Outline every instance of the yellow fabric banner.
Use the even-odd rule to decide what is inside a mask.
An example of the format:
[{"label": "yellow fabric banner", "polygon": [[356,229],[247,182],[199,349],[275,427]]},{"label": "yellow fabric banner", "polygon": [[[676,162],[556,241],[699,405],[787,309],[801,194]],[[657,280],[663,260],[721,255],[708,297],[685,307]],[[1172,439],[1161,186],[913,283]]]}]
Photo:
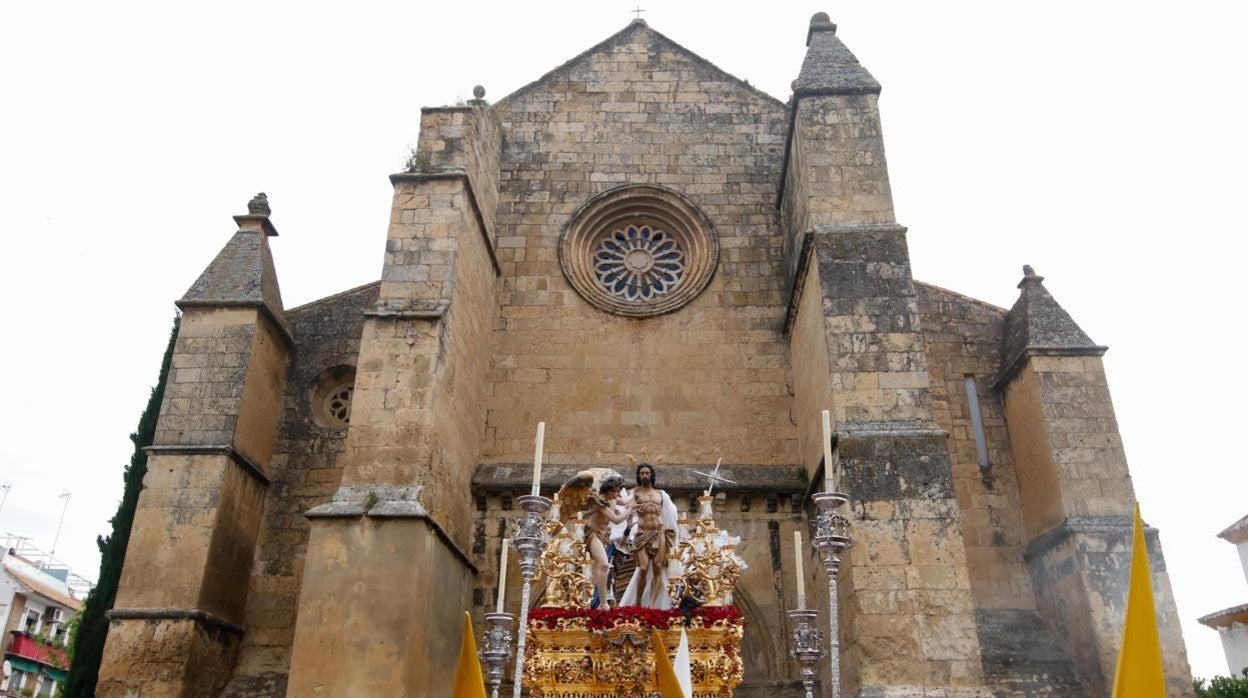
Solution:
[{"label": "yellow fabric banner", "polygon": [[469,613],[465,611],[464,618],[463,636],[456,673],[452,698],[486,698],[483,676],[479,662],[474,634]]},{"label": "yellow fabric banner", "polygon": [[657,681],[662,698],[686,698],[667,653],[666,647],[660,633],[654,628],[653,633],[653,642],[655,657]]},{"label": "yellow fabric banner", "polygon": [[1135,511],[1130,579],[1121,646],[1118,660],[1113,693],[1113,698],[1166,698],[1165,680],[1144,532],[1138,504]]}]

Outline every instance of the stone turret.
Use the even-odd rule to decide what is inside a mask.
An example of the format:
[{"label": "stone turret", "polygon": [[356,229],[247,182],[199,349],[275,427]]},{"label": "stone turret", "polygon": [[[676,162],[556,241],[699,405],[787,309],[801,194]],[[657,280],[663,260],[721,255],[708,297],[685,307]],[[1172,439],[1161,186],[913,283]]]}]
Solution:
[{"label": "stone turret", "polygon": [[263,193],[250,202],[248,214],[234,217],[239,229],[177,304],[183,313],[142,493],[139,499],[102,664],[97,695],[215,695],[230,677],[240,638],[256,536],[268,482],[266,472],[272,455],[286,368],[293,341],[286,323],[268,238],[276,234]]},{"label": "stone turret", "polygon": [[794,86],[794,99],[806,97],[865,94],[879,95],[882,87],[878,82],[836,35],[837,25],[832,22],[827,14],[820,12],[813,16],[808,30],[806,43],[808,50]]},{"label": "stone turret", "polygon": [[[1112,685],[1126,595],[1135,497],[1101,359],[1107,348],[1094,343],[1044,287],[1043,278],[1026,265],[1019,298],[1006,317],[1002,348],[1002,371],[995,388],[1001,391],[1018,482],[1024,531],[1029,541],[1026,554],[1038,609],[1075,662],[1078,673],[1093,695],[1108,695]],[[1149,542],[1166,670],[1172,692],[1186,692],[1190,673],[1156,530],[1149,529]]]}]

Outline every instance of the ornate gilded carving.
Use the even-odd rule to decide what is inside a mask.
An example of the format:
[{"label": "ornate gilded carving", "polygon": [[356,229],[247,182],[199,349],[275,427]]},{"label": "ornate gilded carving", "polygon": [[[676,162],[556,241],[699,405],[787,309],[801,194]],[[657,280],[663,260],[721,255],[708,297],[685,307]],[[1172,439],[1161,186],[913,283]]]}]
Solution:
[{"label": "ornate gilded carving", "polygon": [[[578,537],[568,533],[567,528],[555,519],[546,523],[546,531],[550,541],[541,555],[537,578],[547,579],[543,606],[547,607],[584,608],[589,606],[593,593],[593,585],[584,572],[589,559],[582,535]],[[583,523],[578,521],[576,525],[583,528]]]},{"label": "ornate gilded carving", "polygon": [[[679,612],[645,611],[638,609],[619,609],[615,611],[580,611],[585,615],[568,617],[566,609],[557,609],[561,613],[548,616],[537,613],[528,628],[529,653],[524,666],[524,683],[533,698],[643,698],[658,690],[653,673],[654,651],[651,628],[658,627],[668,652],[673,653],[679,642],[681,617]],[[727,698],[742,680],[743,665],[738,652],[743,631],[743,621],[734,608],[725,607],[696,610],[686,631],[689,640],[691,673],[694,685],[693,698]]]},{"label": "ornate gilded carving", "polygon": [[699,605],[717,606],[731,603],[731,594],[740,578],[742,563],[735,551],[736,540],[717,528],[711,514],[712,496],[706,495],[699,498],[701,512],[690,535],[679,541],[672,551],[672,556],[680,563],[683,573],[670,579],[668,583],[669,594],[674,604],[678,606],[686,599],[690,599]]}]

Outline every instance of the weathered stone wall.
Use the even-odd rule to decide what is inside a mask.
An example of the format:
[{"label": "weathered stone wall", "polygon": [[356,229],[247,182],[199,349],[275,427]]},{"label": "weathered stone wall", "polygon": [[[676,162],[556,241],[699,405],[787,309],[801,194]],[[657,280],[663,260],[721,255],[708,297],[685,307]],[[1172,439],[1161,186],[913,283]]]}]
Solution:
[{"label": "weathered stone wall", "polygon": [[[547,421],[546,452],[550,462],[622,464],[626,453],[664,455],[670,462],[713,463],[720,455],[731,461],[765,464],[796,464],[796,431],[791,418],[786,345],[780,333],[788,290],[782,278],[782,242],[774,209],[786,120],[783,105],[719,71],[637,22],[604,44],[495,105],[506,132],[498,213],[501,317],[486,431],[486,462],[516,462],[531,458],[535,423]],[[719,268],[707,289],[687,306],[669,315],[638,320],[613,316],[591,306],[571,288],[561,272],[557,249],[561,228],[578,206],[605,189],[627,183],[661,184],[686,196],[708,216],[720,238]]]},{"label": "weathered stone wall", "polygon": [[[1064,513],[1068,516],[1131,516],[1135,498],[1101,359],[1095,356],[1077,357],[1037,357],[1030,358],[1030,368],[1038,379],[1041,401],[1044,406],[1046,431],[1055,472],[1062,485],[1056,493],[1062,497]],[[1023,490],[1032,489],[1029,483],[1023,482]]]},{"label": "weathered stone wall", "polygon": [[417,172],[462,172],[467,175],[476,204],[483,219],[485,230],[493,234],[495,226],[495,213],[498,201],[499,152],[502,134],[497,113],[492,109],[473,107],[435,107],[422,109],[421,124],[416,159]]},{"label": "weathered stone wall", "polygon": [[356,366],[364,311],[375,304],[379,284],[373,283],[285,312],[299,343],[293,356],[283,398],[283,415],[269,471],[271,480],[265,500],[244,619],[245,627],[234,675],[223,695],[231,698],[285,696],[300,586],[304,569],[309,528],[304,512],[332,497],[341,479],[346,428],[325,425],[313,414],[318,378],[328,371]]},{"label": "weathered stone wall", "polygon": [[425,502],[434,517],[463,548],[467,546],[471,509],[468,483],[479,452],[481,414],[494,311],[493,268],[485,240],[473,211],[464,177],[428,177],[418,174],[395,176],[395,206],[376,315],[364,325],[344,483],[426,484]]},{"label": "weathered stone wall", "polygon": [[110,623],[108,641],[95,696],[159,698],[214,698],[219,695],[228,675],[221,672],[220,668],[232,666],[237,652],[237,634],[191,620],[154,619],[139,622],[114,620]]},{"label": "weathered stone wall", "polygon": [[[949,433],[948,443],[967,559],[967,570],[976,611],[975,617],[986,681],[998,696],[1062,696],[1087,694],[1076,676],[1072,659],[1049,626],[1036,612],[1036,603],[1025,558],[1026,544],[1012,450],[1000,395],[991,388],[999,372],[1001,339],[1006,310],[933,286],[915,283],[928,357],[934,420]],[[990,468],[986,473],[980,470],[965,383],[967,375],[975,379]]]},{"label": "weathered stone wall", "polygon": [[207,318],[201,322],[185,322],[178,336],[154,441],[155,445],[229,445],[232,441],[243,392],[247,358],[256,335],[256,310],[241,308],[198,309],[193,313]]},{"label": "weathered stone wall", "polygon": [[[950,435],[948,441],[973,593],[977,608],[1035,609],[1034,599],[1023,557],[1027,540],[1023,530],[1020,502],[1003,405],[998,394],[991,389],[999,371],[1001,336],[1005,310],[937,287],[916,283],[927,351],[934,419]],[[965,384],[967,375],[975,379],[990,468],[986,474],[980,470]]]},{"label": "weathered stone wall", "polygon": [[[804,130],[799,129],[791,131],[787,145],[784,176],[780,198],[779,215],[782,227],[785,232],[784,239],[785,279],[794,279],[793,288],[800,288],[801,280],[796,278],[805,237],[811,230],[808,206],[810,197],[807,188],[808,177],[806,161],[809,153],[804,140]],[[827,159],[816,156],[816,163]]]},{"label": "weathered stone wall", "polygon": [[801,97],[798,101],[788,153],[788,167],[781,196],[781,218],[788,233],[784,242],[788,264],[787,278],[793,278],[802,236],[816,226],[890,224],[895,222],[876,94]]},{"label": "weathered stone wall", "polygon": [[823,299],[818,264],[808,264],[804,277],[795,291],[801,293],[789,337],[790,355],[794,387],[794,420],[797,426],[802,465],[810,476],[814,476],[823,456],[822,410],[832,410],[834,398],[831,381],[832,371],[828,348],[828,340],[823,309]]},{"label": "weathered stone wall", "polygon": [[460,644],[463,613],[471,599],[472,571],[447,543],[428,519],[363,517],[318,519],[307,555],[308,568],[318,572],[303,579],[302,598],[321,600],[316,606],[303,605],[296,631],[296,651],[292,659],[288,696],[392,696],[396,698],[421,698],[446,694],[453,679]]}]

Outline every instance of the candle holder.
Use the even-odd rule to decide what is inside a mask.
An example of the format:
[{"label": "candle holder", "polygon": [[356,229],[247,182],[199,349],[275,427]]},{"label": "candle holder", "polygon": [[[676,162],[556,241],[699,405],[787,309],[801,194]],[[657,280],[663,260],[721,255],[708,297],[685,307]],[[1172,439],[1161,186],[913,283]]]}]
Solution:
[{"label": "candle holder", "polygon": [[818,610],[788,610],[788,614],[793,624],[789,656],[798,664],[806,698],[813,698],[814,682],[818,672],[817,667],[824,655],[822,632],[814,626],[818,615]]},{"label": "candle holder", "polygon": [[521,684],[527,637],[527,622],[530,602],[531,584],[538,569],[541,557],[548,541],[547,516],[553,502],[542,495],[520,495],[516,500],[525,513],[515,521],[515,534],[512,539],[512,547],[518,554],[518,562],[523,579],[519,620],[517,648],[514,677],[514,698],[521,698]]},{"label": "candle holder", "polygon": [[839,624],[838,575],[841,563],[841,554],[853,544],[849,532],[849,520],[837,510],[848,502],[847,494],[837,492],[820,492],[811,496],[818,508],[815,534],[812,544],[823,554],[823,563],[828,576],[828,595],[830,628],[829,649],[831,667],[830,680],[833,698],[841,698]]},{"label": "candle holder", "polygon": [[515,617],[512,613],[492,612],[485,615],[486,627],[482,639],[482,648],[478,654],[487,667],[486,683],[490,688],[492,698],[499,698],[499,692],[506,665],[512,654],[511,648],[512,638],[511,628]]}]

